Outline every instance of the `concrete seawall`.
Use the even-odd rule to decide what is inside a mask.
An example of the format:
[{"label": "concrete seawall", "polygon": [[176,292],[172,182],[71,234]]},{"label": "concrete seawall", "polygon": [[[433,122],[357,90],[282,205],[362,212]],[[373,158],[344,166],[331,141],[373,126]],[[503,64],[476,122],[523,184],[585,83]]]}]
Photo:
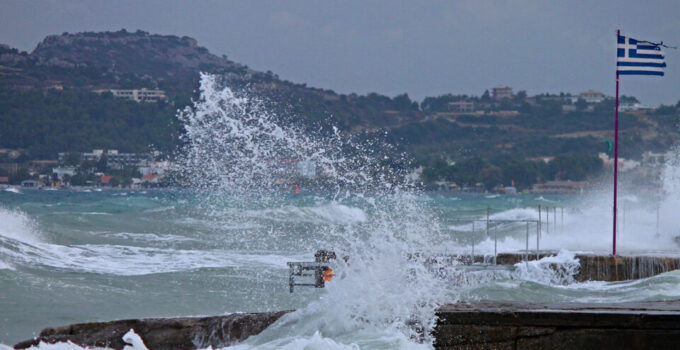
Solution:
[{"label": "concrete seawall", "polygon": [[595,350],[610,349],[674,349],[680,347],[680,301],[666,302],[604,304],[555,303],[551,304],[506,302],[479,302],[472,304],[463,303],[442,306],[437,313],[438,321],[434,331],[436,349],[456,350],[471,349],[488,350],[543,349],[591,349]]},{"label": "concrete seawall", "polygon": [[[606,255],[578,254],[574,257],[579,260],[580,266],[579,271],[573,278],[578,281],[618,281],[631,280],[651,277],[663,273],[675,270],[680,269],[680,257],[644,256],[618,256]],[[519,253],[503,253],[497,255],[497,263],[504,265],[512,265],[524,261],[526,255]],[[475,257],[475,261],[489,261],[489,256],[483,257]],[[540,253],[539,258],[555,255],[555,253]],[[530,260],[535,260],[536,254],[529,255]]]},{"label": "concrete seawall", "polygon": [[[487,301],[444,305],[437,310],[437,323],[433,332],[435,349],[451,350],[477,349],[482,350],[583,349],[587,350],[618,349],[676,349],[680,343],[680,300],[676,301],[606,304],[498,302]],[[24,349],[41,342],[53,343],[69,341],[85,347],[107,347],[121,350],[125,345],[121,338],[132,328],[141,337],[149,349],[190,349],[227,346],[235,344],[259,333],[290,311],[274,313],[252,313],[210,317],[127,320],[78,324],[44,330],[39,337],[14,345],[18,349]]]},{"label": "concrete seawall", "polygon": [[223,347],[235,344],[253,335],[258,334],[290,311],[280,311],[282,312],[234,314],[223,316],[144,319],[136,319],[76,324],[55,328],[48,328],[42,331],[39,336],[33,339],[21,342],[15,345],[15,349],[26,349],[41,342],[54,343],[70,341],[84,347],[103,347],[117,349],[123,349],[125,345],[121,338],[132,328],[143,340],[148,349],[191,349],[213,347]]}]

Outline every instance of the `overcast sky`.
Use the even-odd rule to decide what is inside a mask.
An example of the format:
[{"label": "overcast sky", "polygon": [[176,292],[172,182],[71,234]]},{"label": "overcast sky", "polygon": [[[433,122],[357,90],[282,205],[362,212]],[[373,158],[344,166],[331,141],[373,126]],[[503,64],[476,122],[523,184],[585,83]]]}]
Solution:
[{"label": "overcast sky", "polygon": [[[191,36],[214,53],[263,71],[270,70],[285,79],[343,93],[377,92],[392,96],[405,92],[415,99],[447,93],[481,95],[485,89],[502,84],[533,94],[545,92],[578,92],[593,88],[613,96],[615,92],[615,32],[617,28],[633,38],[663,42],[680,47],[680,1],[481,1],[167,1],[94,1],[90,0],[20,1],[0,0],[0,42],[29,52],[47,35],[68,32],[141,29],[153,33]],[[637,96],[646,105],[675,104],[680,98],[680,50],[666,49],[666,77],[622,77],[621,94]]]}]

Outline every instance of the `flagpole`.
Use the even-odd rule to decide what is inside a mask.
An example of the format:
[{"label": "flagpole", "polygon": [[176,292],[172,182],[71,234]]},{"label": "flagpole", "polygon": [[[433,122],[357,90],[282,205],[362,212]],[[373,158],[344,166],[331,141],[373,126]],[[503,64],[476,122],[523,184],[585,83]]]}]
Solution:
[{"label": "flagpole", "polygon": [[[618,140],[619,118],[619,79],[618,68],[616,74],[616,98],[615,121],[615,136],[614,159],[614,173],[613,206],[613,245],[612,254],[616,257],[616,246],[617,224],[617,193],[618,171]],[[617,30],[617,44],[618,42],[618,38],[620,35],[620,30]]]}]

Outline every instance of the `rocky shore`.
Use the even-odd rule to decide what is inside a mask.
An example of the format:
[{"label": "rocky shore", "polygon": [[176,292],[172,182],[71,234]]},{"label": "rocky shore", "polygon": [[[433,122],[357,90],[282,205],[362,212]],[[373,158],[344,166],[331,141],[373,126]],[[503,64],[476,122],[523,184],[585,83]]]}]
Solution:
[{"label": "rocky shore", "polygon": [[290,311],[263,313],[242,313],[223,316],[118,320],[118,321],[84,323],[55,328],[48,328],[42,331],[38,337],[18,343],[14,347],[18,349],[26,349],[41,342],[54,343],[70,341],[84,347],[105,347],[115,349],[123,349],[126,345],[122,338],[131,329],[142,338],[147,348],[156,350],[175,349],[188,349],[229,346],[244,340],[250,336],[258,334]]},{"label": "rocky shore", "polygon": [[[437,312],[438,319],[433,333],[435,349],[457,350],[470,349],[488,350],[577,349],[676,349],[680,343],[680,300],[662,302],[613,303],[609,304],[499,302],[486,301],[445,305],[440,307]],[[125,345],[122,338],[131,329],[141,337],[148,349],[192,349],[233,345],[261,332],[290,311],[267,313],[249,313],[210,317],[130,320],[79,324],[43,330],[37,338],[18,343],[15,348],[24,349],[42,342],[53,343],[69,341],[85,347],[105,347],[122,350]]]}]

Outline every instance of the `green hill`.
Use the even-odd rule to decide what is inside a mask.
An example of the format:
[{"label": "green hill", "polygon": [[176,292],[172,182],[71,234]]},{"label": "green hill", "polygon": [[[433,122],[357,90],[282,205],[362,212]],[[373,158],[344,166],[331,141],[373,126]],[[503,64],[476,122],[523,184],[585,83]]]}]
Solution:
[{"label": "green hill", "polygon": [[[603,150],[603,139],[612,140],[613,102],[609,100],[590,106],[567,101],[564,95],[545,95],[529,97],[521,91],[511,99],[495,100],[486,93],[479,97],[446,95],[426,98],[420,104],[404,94],[393,98],[375,93],[361,96],[354,94],[345,95],[279,79],[275,73],[255,71],[226,57],[214,55],[191,38],[122,31],[114,32],[65,34],[47,36],[30,54],[0,44],[0,148],[21,149],[27,155],[23,159],[54,159],[57,152],[89,150],[95,148],[113,148],[128,152],[144,152],[153,147],[164,152],[174,150],[182,130],[175,120],[176,110],[188,104],[195,93],[200,72],[219,73],[234,89],[247,88],[271,101],[289,117],[286,121],[317,130],[319,126],[337,126],[343,131],[371,138],[380,130],[385,131],[389,140],[421,163],[434,169],[443,162],[480,159],[503,170],[511,159],[521,163],[527,158],[578,154],[591,158]],[[638,160],[644,150],[659,152],[666,150],[677,141],[678,106],[666,106],[660,109],[622,113],[622,156]],[[163,89],[170,99],[156,103],[139,103],[115,98],[110,94],[93,94],[96,89],[126,89],[131,88]],[[462,100],[474,102],[478,112],[467,114],[451,113],[449,103]],[[564,104],[574,107],[563,111]]]}]

